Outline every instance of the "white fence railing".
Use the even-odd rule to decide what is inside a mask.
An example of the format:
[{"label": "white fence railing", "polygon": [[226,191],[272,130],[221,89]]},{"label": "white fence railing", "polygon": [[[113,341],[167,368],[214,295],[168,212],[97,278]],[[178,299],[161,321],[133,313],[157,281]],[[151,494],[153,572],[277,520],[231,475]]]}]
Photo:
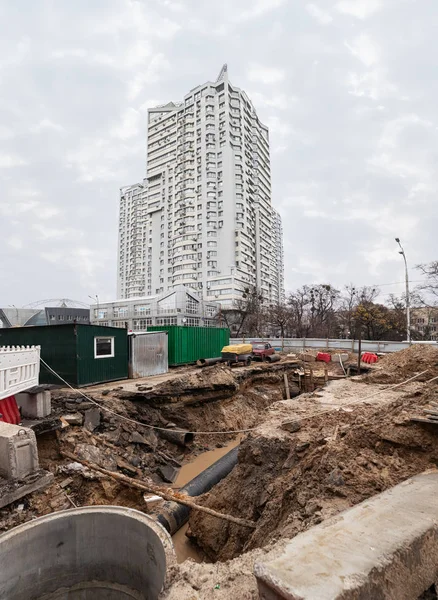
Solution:
[{"label": "white fence railing", "polygon": [[40,360],[40,346],[24,347],[0,347],[0,400],[26,390],[34,386],[39,384]]},{"label": "white fence railing", "polygon": [[[344,350],[352,352],[358,352],[359,343],[358,340],[348,339],[328,339],[306,338],[248,338],[232,338],[229,342],[233,344],[244,343],[260,343],[267,342],[276,348],[284,348],[285,351],[299,351],[307,349],[335,349]],[[389,353],[398,351],[409,347],[409,342],[378,341],[362,340],[361,345],[362,351],[378,352]],[[427,343],[437,345],[435,341]]]}]

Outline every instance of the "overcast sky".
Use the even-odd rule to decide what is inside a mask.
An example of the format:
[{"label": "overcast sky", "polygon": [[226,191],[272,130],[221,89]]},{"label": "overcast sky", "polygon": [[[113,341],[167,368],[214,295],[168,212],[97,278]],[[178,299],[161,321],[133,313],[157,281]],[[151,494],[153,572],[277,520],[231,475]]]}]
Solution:
[{"label": "overcast sky", "polygon": [[[232,83],[248,91],[262,120],[270,126],[272,169],[273,203],[283,215],[286,289],[293,289],[305,283],[359,284],[386,284],[403,280],[403,264],[393,237],[401,237],[411,266],[438,258],[438,153],[437,0],[221,0],[0,0],[0,217],[2,238],[0,249],[0,304],[21,306],[38,300],[64,297],[89,302],[88,295],[113,300],[116,290],[117,225],[119,188],[144,178],[147,107],[179,99],[194,86],[215,78],[226,61]],[[382,286],[383,292],[398,291],[402,286]],[[413,268],[412,280],[422,278]]]}]

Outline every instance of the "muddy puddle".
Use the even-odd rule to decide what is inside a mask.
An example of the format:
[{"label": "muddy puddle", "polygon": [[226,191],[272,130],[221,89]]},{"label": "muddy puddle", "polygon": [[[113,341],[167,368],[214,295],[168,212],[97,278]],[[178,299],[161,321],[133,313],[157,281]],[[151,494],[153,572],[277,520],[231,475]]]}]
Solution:
[{"label": "muddy puddle", "polygon": [[[181,488],[207,468],[226,454],[240,444],[240,437],[223,447],[202,453],[192,461],[182,466],[179,472],[177,479],[171,487],[175,489]],[[189,524],[185,524],[172,538],[178,562],[181,563],[190,558],[197,562],[201,562],[205,561],[205,557],[202,551],[192,543],[185,535]]]}]

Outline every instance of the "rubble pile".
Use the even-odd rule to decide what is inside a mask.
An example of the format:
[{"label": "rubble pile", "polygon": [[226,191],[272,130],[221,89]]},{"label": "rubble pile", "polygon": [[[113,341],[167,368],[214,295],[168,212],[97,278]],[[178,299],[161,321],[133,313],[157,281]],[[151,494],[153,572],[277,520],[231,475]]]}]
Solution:
[{"label": "rubble pile", "polygon": [[[177,377],[156,386],[140,385],[135,392],[125,392],[122,386],[106,389],[86,390],[87,400],[80,392],[64,389],[52,390],[52,417],[61,421],[63,427],[58,431],[38,436],[38,450],[42,466],[54,475],[55,481],[41,493],[31,495],[0,510],[0,531],[5,531],[27,520],[58,510],[79,506],[101,504],[121,505],[146,510],[146,506],[141,493],[127,488],[64,457],[63,452],[67,452],[101,467],[140,480],[148,480],[165,487],[174,482],[181,465],[208,450],[224,446],[237,436],[233,434],[223,435],[196,436],[185,444],[167,435],[180,428],[190,431],[221,431],[252,427],[257,425],[264,410],[283,396],[283,372],[267,367],[255,367],[245,374],[227,368],[215,367],[187,370]],[[213,390],[228,386],[227,397],[221,401],[214,401],[204,392]],[[198,385],[201,392],[193,402],[186,402]],[[158,404],[143,397],[150,393],[159,398]],[[142,423],[167,430],[163,431],[142,425]],[[117,414],[132,420],[122,420]]]}]

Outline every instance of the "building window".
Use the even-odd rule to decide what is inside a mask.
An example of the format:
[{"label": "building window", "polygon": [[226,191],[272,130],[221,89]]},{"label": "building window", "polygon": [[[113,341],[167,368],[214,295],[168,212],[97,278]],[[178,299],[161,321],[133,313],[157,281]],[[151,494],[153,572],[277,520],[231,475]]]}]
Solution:
[{"label": "building window", "polygon": [[189,314],[197,314],[198,312],[198,308],[199,304],[198,301],[194,300],[193,298],[187,297],[186,306],[186,312]]},{"label": "building window", "polygon": [[58,315],[58,320],[60,321],[64,321],[64,315]]},{"label": "building window", "polygon": [[190,317],[185,319],[184,324],[186,326],[199,326],[199,318],[196,318]]},{"label": "building window", "polygon": [[94,356],[97,360],[97,358],[107,358],[114,357],[114,337],[94,337]]},{"label": "building window", "polygon": [[172,325],[176,325],[177,323],[177,318],[175,317],[167,317],[163,318],[160,318],[156,319],[156,324],[160,326]]},{"label": "building window", "polygon": [[152,325],[154,319],[150,318],[145,318],[147,319],[142,319],[134,320],[134,329],[138,331],[145,330],[146,330],[148,325]]}]

